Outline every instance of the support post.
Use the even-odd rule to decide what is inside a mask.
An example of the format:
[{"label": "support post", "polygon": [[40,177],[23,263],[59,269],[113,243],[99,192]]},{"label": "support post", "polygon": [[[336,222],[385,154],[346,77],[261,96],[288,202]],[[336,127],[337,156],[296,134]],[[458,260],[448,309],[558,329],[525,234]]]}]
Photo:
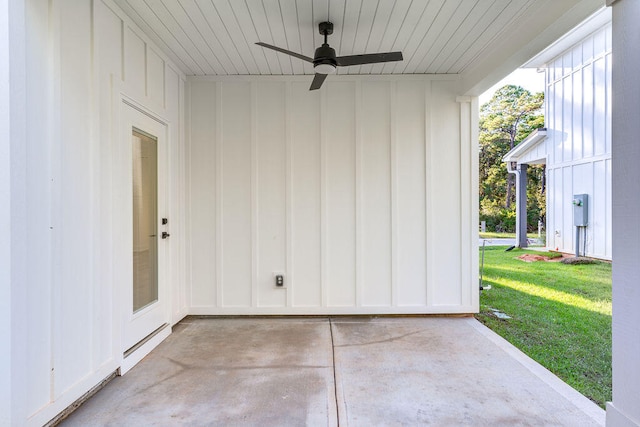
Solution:
[{"label": "support post", "polygon": [[527,174],[528,164],[519,164],[517,167],[518,173],[516,175],[516,246],[520,248],[525,248],[528,246],[527,237]]},{"label": "support post", "polygon": [[612,39],[613,43],[612,116],[612,245],[614,262],[612,268],[612,340],[613,400],[607,404],[607,418],[606,423],[608,427],[628,426],[640,426],[640,406],[637,399],[640,394],[640,366],[637,361],[640,350],[640,299],[639,285],[640,265],[637,260],[640,225],[637,214],[640,207],[640,194],[638,190],[640,149],[638,138],[640,131],[640,84],[638,80],[638,70],[640,66],[640,51],[637,47],[640,39],[640,28],[637,24],[640,13],[640,2],[633,0],[608,0],[607,4],[613,6]]}]

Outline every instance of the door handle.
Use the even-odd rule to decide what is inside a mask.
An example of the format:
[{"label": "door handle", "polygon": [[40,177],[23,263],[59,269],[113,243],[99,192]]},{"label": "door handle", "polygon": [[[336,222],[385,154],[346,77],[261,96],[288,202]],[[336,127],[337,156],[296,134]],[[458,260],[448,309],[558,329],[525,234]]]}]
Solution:
[{"label": "door handle", "polygon": [[163,238],[161,239],[165,239],[169,237],[171,235],[167,232],[164,232],[163,230],[161,237]]}]

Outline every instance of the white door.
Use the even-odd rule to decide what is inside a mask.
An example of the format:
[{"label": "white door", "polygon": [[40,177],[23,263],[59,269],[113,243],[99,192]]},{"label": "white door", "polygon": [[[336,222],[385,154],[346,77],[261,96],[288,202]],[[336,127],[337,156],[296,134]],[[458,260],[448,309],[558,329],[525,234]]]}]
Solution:
[{"label": "white door", "polygon": [[122,169],[128,176],[128,194],[125,207],[130,220],[125,232],[128,244],[127,265],[130,269],[129,279],[122,287],[121,303],[124,309],[123,336],[123,366],[120,371],[125,371],[134,365],[170,333],[169,320],[169,296],[167,278],[168,252],[170,219],[166,217],[167,165],[167,126],[124,102],[123,107],[124,124],[122,160],[128,167],[128,171]]}]

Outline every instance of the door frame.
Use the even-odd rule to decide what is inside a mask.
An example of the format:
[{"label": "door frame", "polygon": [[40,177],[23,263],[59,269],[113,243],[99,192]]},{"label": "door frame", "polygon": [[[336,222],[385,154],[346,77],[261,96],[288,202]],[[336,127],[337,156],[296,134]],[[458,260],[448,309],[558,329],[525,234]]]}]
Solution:
[{"label": "door frame", "polygon": [[[114,273],[114,352],[120,365],[120,375],[125,374],[167,337],[171,334],[171,291],[170,287],[171,261],[169,246],[170,240],[158,240],[158,296],[161,306],[157,308],[159,316],[164,321],[141,341],[133,346],[127,342],[127,330],[131,319],[143,316],[148,312],[149,308],[143,308],[137,313],[133,313],[129,293],[133,283],[131,250],[132,246],[132,200],[131,179],[132,155],[131,142],[132,126],[158,137],[158,198],[157,203],[158,221],[163,217],[168,217],[169,211],[170,170],[169,147],[170,124],[164,118],[118,90],[114,100],[113,153],[112,162],[114,195],[112,204],[114,223],[113,263]],[[151,130],[147,124],[142,122],[148,120],[155,124]],[[144,119],[135,119],[134,115],[139,115]],[[163,231],[157,223],[159,233]]]}]

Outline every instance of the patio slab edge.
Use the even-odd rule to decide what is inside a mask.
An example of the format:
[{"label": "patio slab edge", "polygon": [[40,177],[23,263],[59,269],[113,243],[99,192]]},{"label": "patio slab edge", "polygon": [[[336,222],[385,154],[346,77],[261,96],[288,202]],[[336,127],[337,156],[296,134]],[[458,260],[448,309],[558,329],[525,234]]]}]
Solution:
[{"label": "patio slab edge", "polygon": [[465,319],[469,325],[492,342],[502,350],[508,354],[541,380],[547,384],[553,389],[564,397],[583,412],[600,425],[605,426],[606,420],[606,411],[600,407],[566,383],[550,371],[528,356],[505,339],[483,324],[475,318]]}]

